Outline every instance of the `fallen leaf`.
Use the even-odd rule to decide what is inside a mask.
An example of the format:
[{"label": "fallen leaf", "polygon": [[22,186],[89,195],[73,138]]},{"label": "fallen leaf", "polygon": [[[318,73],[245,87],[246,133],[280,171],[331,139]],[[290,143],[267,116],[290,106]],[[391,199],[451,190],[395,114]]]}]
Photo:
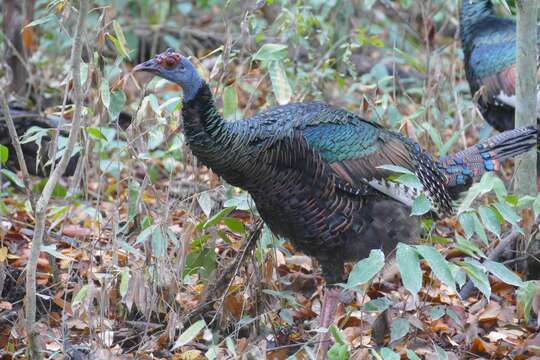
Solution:
[{"label": "fallen leaf", "polygon": [[92,230],[86,227],[84,227],[77,225],[66,225],[62,230],[63,235],[70,237],[79,238],[83,238],[91,235],[92,234]]},{"label": "fallen leaf", "polygon": [[495,352],[496,348],[494,345],[486,342],[477,337],[473,341],[471,345],[470,351],[477,354],[490,354],[494,352]]},{"label": "fallen leaf", "polygon": [[482,322],[497,320],[498,316],[500,312],[501,308],[500,304],[498,302],[492,301],[492,302],[488,303],[485,309],[480,314],[478,318],[479,321]]},{"label": "fallen leaf", "polygon": [[489,342],[495,343],[500,340],[505,340],[507,337],[507,335],[496,331],[492,331],[487,335],[485,336],[491,341]]},{"label": "fallen leaf", "polygon": [[3,262],[7,259],[8,255],[8,248],[6,247],[0,247],[0,262]]}]

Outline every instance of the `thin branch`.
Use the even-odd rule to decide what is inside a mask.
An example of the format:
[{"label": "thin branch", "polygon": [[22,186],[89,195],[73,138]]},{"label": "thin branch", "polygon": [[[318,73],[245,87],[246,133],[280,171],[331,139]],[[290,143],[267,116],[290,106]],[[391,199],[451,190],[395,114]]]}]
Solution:
[{"label": "thin branch", "polygon": [[4,114],[4,118],[7,125],[12,145],[15,149],[17,160],[19,164],[19,167],[23,175],[23,182],[25,187],[25,191],[31,204],[33,210],[35,210],[35,201],[34,196],[31,190],[30,181],[29,183],[30,176],[27,168],[26,163],[22,149],[14,123],[9,110],[9,107],[6,95],[3,91],[0,91],[0,100],[2,109]]},{"label": "thin branch", "polygon": [[71,68],[73,80],[74,101],[75,107],[73,120],[69,135],[68,142],[64,153],[61,159],[57,165],[53,170],[36,204],[35,211],[35,217],[36,221],[35,230],[33,237],[31,250],[26,269],[26,329],[28,336],[28,356],[33,359],[42,359],[40,344],[39,333],[35,327],[36,311],[36,274],[37,262],[44,236],[46,221],[46,212],[53,190],[58,182],[60,177],[65,171],[79,135],[81,124],[84,96],[81,85],[80,69],[81,65],[82,41],[82,35],[86,20],[88,3],[86,0],[79,0],[79,13],[75,30],[71,54]]},{"label": "thin branch", "polygon": [[187,315],[183,323],[188,324],[197,318],[213,310],[213,303],[219,299],[224,299],[226,295],[232,280],[244,261],[247,255],[255,246],[262,230],[263,224],[262,220],[257,220],[253,225],[252,229],[246,235],[244,244],[238,253],[235,260],[223,270],[217,279],[210,280],[204,291],[201,299],[197,308]]}]

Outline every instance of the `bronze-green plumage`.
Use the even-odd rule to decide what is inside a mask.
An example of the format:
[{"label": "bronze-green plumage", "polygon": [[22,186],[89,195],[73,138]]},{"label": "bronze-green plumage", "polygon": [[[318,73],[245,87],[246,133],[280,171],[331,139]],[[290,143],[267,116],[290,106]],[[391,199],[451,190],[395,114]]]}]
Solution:
[{"label": "bronze-green plumage", "polygon": [[[184,96],[182,111],[186,141],[198,159],[229,183],[250,192],[262,217],[273,232],[290,240],[296,248],[318,259],[328,284],[343,281],[343,262],[362,259],[373,249],[392,250],[398,241],[413,241],[416,231],[415,218],[410,216],[410,206],[419,191],[426,193],[433,203],[436,213],[442,216],[452,213],[452,198],[465,189],[484,172],[498,169],[500,161],[524,152],[536,144],[536,128],[524,128],[506,132],[445,159],[435,159],[417,144],[398,133],[392,132],[342,109],[320,102],[301,103],[278,106],[242,121],[225,122],[215,107],[212,93],[188,59],[170,49],[150,60],[137,66],[135,70],[147,71],[177,83],[183,88]],[[400,166],[416,174],[422,183],[422,189],[414,189],[386,180],[391,171],[379,168],[384,165]]]}]

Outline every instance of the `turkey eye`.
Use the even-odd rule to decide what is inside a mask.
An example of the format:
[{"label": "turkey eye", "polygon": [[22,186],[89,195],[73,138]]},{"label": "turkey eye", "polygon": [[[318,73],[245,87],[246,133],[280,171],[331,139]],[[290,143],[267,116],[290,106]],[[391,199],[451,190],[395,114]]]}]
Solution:
[{"label": "turkey eye", "polygon": [[169,68],[173,68],[176,64],[176,61],[174,59],[170,58],[168,59],[166,59],[165,63],[165,67],[171,69]]}]

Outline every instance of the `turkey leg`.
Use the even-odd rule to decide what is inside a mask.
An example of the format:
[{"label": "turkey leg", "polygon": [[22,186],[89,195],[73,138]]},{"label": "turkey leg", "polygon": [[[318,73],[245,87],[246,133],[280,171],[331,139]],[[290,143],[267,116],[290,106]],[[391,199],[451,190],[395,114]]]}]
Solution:
[{"label": "turkey leg", "polygon": [[326,286],[325,288],[323,300],[321,305],[320,320],[320,328],[325,328],[327,331],[320,336],[317,348],[317,359],[325,359],[327,351],[331,344],[331,338],[329,328],[334,322],[338,306],[341,301],[341,291],[338,287],[332,286]]}]

